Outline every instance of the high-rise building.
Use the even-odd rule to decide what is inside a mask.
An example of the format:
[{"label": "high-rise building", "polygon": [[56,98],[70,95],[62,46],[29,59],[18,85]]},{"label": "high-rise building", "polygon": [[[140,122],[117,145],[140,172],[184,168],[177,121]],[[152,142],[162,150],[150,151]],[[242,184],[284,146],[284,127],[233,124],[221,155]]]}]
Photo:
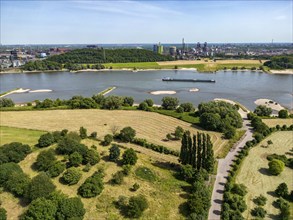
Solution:
[{"label": "high-rise building", "polygon": [[162,46],[159,42],[159,44],[153,45],[153,52],[160,54],[163,54],[163,44]]}]

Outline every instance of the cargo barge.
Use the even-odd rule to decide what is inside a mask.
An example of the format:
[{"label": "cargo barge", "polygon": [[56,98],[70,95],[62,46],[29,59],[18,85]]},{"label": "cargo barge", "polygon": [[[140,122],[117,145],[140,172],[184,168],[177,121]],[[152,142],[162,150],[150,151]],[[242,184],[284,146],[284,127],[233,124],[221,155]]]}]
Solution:
[{"label": "cargo barge", "polygon": [[215,83],[216,81],[212,79],[211,80],[195,79],[176,79],[174,78],[166,77],[161,80],[163,81],[167,81],[182,82],[200,82],[211,83]]}]

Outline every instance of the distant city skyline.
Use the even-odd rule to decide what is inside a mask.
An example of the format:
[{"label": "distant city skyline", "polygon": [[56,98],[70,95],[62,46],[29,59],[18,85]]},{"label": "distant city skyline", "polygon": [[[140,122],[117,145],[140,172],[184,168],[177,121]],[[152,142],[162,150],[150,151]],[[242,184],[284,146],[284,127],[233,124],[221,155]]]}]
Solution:
[{"label": "distant city skyline", "polygon": [[28,1],[0,0],[1,6],[1,28],[0,43],[4,45],[11,44],[111,44],[168,43],[180,43],[184,36],[186,43],[193,42],[234,43],[270,43],[272,39],[276,42],[293,42],[292,27],[292,1],[119,1],[115,0],[111,1]]}]

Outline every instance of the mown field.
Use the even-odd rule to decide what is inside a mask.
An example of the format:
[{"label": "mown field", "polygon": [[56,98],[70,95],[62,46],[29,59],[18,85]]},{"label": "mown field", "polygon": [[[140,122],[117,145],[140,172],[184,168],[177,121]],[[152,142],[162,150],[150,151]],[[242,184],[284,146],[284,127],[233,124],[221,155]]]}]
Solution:
[{"label": "mown field", "polygon": [[[81,199],[87,211],[84,219],[124,219],[115,206],[113,202],[117,200],[120,195],[129,197],[135,195],[141,194],[147,197],[149,208],[145,211],[141,219],[185,219],[180,210],[180,205],[186,201],[182,187],[186,186],[185,182],[178,180],[174,177],[174,171],[169,167],[165,167],[166,161],[165,155],[162,154],[163,158],[159,158],[160,154],[156,153],[156,157],[150,156],[144,153],[138,153],[138,162],[132,169],[131,174],[125,178],[122,185],[112,185],[110,182],[112,175],[122,168],[115,163],[107,160],[109,147],[100,146],[98,141],[86,139],[82,142],[89,146],[96,145],[102,159],[97,165],[93,166],[89,172],[84,172],[81,180],[76,185],[70,186],[61,184],[58,177],[54,178],[53,181],[57,189],[70,196],[76,196],[77,190],[87,177],[91,176],[98,168],[103,168],[105,172],[104,183],[104,190],[97,198]],[[7,211],[8,219],[14,220],[26,210],[27,206],[11,194],[6,192],[0,192],[0,201],[2,205]],[[1,134],[0,138],[2,139],[2,135],[13,134],[18,134],[17,139],[14,135],[10,135],[5,142],[11,142],[17,140],[27,140],[26,143],[35,144],[37,139],[35,135],[38,131],[15,128],[0,127]],[[32,169],[32,165],[35,161],[39,152],[46,149],[36,149],[19,163],[25,173],[32,177],[38,174]],[[146,180],[136,174],[135,170],[140,167],[148,167],[155,175],[155,181],[150,181]],[[137,192],[132,192],[130,189],[135,182],[141,186]],[[121,154],[123,153],[124,149],[121,149]],[[80,170],[84,167],[80,165]],[[55,145],[48,148],[54,148]],[[58,156],[60,160],[63,157]]]},{"label": "mown field", "polygon": [[[181,146],[181,141],[165,141],[165,138],[168,133],[173,133],[178,125],[179,126],[186,130],[190,130],[191,133],[195,133],[203,129],[201,129],[181,120],[156,113],[140,111],[130,111],[114,110],[116,111],[89,109],[91,110],[65,110],[31,111],[7,112],[0,112],[1,124],[3,126],[7,126],[40,130],[52,131],[66,129],[74,131],[78,131],[81,126],[87,128],[89,133],[96,131],[98,135],[98,138],[102,139],[107,134],[111,133],[114,128],[118,129],[119,132],[123,127],[130,126],[136,130],[137,137],[146,139],[151,143],[162,145],[175,150],[179,150]],[[228,141],[223,139],[221,133],[213,132],[208,132],[211,136],[212,141],[214,145],[214,149],[216,156],[221,152],[222,148],[226,145]]]},{"label": "mown field", "polygon": [[289,126],[293,124],[293,120],[292,118],[284,119],[278,118],[274,118],[276,119],[262,119],[263,122],[270,127],[276,127],[274,126],[278,125],[282,126],[285,125]]},{"label": "mown field", "polygon": [[[268,169],[268,160],[266,159],[267,155],[275,153],[282,155],[292,150],[293,144],[293,138],[292,131],[283,131],[281,132],[277,132],[268,137],[260,143],[255,147],[250,150],[249,155],[244,161],[242,165],[236,178],[236,183],[240,183],[244,184],[247,188],[248,192],[245,198],[248,208],[243,215],[245,219],[253,219],[250,212],[255,206],[252,200],[258,195],[263,194],[267,198],[267,202],[264,208],[267,212],[266,219],[278,219],[279,210],[275,208],[272,204],[278,197],[275,197],[273,192],[277,187],[280,183],[285,182],[288,186],[290,192],[293,188],[293,170],[285,166],[285,170],[278,176],[273,176],[269,174]],[[274,143],[265,149],[263,146],[267,146],[267,141],[270,140]],[[286,154],[289,159],[293,155]],[[291,218],[293,218],[293,213],[291,209]],[[292,202],[290,207],[293,208]]]}]

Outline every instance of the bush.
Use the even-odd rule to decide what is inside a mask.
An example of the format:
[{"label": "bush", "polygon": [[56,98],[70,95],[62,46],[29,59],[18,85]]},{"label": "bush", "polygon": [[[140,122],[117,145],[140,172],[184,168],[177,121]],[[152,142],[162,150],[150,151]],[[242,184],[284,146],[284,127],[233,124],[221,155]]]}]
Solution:
[{"label": "bush", "polygon": [[150,169],[147,167],[138,167],[135,171],[136,176],[137,176],[143,179],[148,181],[153,182],[156,180],[156,176],[154,172]]},{"label": "bush", "polygon": [[272,113],[272,109],[267,107],[264,105],[259,105],[259,107],[258,105],[254,111],[254,113],[258,116],[270,116]]},{"label": "bush", "polygon": [[124,101],[122,97],[116,96],[109,96],[105,98],[102,104],[102,108],[111,110],[116,109],[118,109],[123,105]]},{"label": "bush", "polygon": [[125,165],[129,164],[130,165],[135,165],[137,161],[138,158],[136,152],[131,148],[126,150],[125,151],[122,156],[123,157],[122,162]]},{"label": "bush", "polygon": [[84,208],[84,206],[80,198],[74,197],[72,198],[68,198],[61,200],[58,215],[59,219],[74,219],[78,220],[79,219],[83,219],[83,217],[86,212],[86,211]]},{"label": "bush", "polygon": [[2,220],[6,220],[7,218],[7,212],[4,208],[0,207],[0,219]]},{"label": "bush", "polygon": [[31,201],[41,197],[45,197],[49,195],[50,193],[54,191],[56,187],[55,186],[52,182],[50,178],[44,173],[40,173],[40,174],[34,177],[30,183],[25,197]]},{"label": "bush", "polygon": [[89,164],[93,166],[93,165],[97,164],[100,160],[100,156],[98,152],[96,150],[92,149],[91,149],[89,150],[88,150],[84,158],[84,161],[82,161],[86,164]]},{"label": "bush", "polygon": [[170,110],[175,110],[177,107],[179,103],[179,100],[177,98],[173,97],[163,97],[162,101],[162,105],[163,109]]},{"label": "bush", "polygon": [[7,98],[0,98],[0,108],[5,107],[14,107],[15,104],[11,99]]},{"label": "bush", "polygon": [[39,153],[36,160],[35,165],[38,171],[46,171],[57,161],[54,150],[52,149],[48,149],[50,150],[46,150]]},{"label": "bush", "polygon": [[263,209],[265,208],[259,207],[257,207],[252,210],[251,211],[251,215],[257,217],[264,218],[267,212]]},{"label": "bush", "polygon": [[95,139],[97,138],[97,132],[93,132],[90,134],[90,138]]},{"label": "bush", "polygon": [[123,105],[126,106],[132,106],[134,102],[134,99],[131,97],[124,97],[123,101]]},{"label": "bush", "polygon": [[143,102],[139,104],[138,109],[141,110],[145,111],[148,110],[148,104],[145,102]]},{"label": "bush", "polygon": [[143,195],[138,195],[140,196],[134,196],[130,197],[127,209],[127,216],[131,218],[138,218],[142,216],[144,209],[145,211],[148,207],[148,203],[146,199]]},{"label": "bush", "polygon": [[83,127],[80,127],[79,134],[81,138],[82,139],[88,138],[87,137],[87,129]]},{"label": "bush", "polygon": [[176,140],[180,140],[182,138],[184,131],[184,129],[182,127],[178,126],[177,126],[175,130],[175,131],[174,135]]},{"label": "bush", "polygon": [[77,152],[81,154],[83,156],[85,155],[88,149],[85,145],[79,143],[80,139],[79,135],[75,133],[71,133],[71,132],[63,138],[58,142],[58,147],[57,145],[56,151],[58,154],[69,155],[75,152]]},{"label": "bush", "polygon": [[283,109],[278,112],[278,117],[281,118],[288,118],[289,116],[288,111],[285,109]]},{"label": "bush", "polygon": [[188,102],[189,103],[183,103],[179,106],[182,107],[184,112],[193,112],[194,110],[193,104]]},{"label": "bush", "polygon": [[30,153],[31,153],[31,148],[27,145],[23,145],[22,143],[16,142],[11,142],[13,143],[6,144],[0,147],[0,164],[9,163],[9,162],[13,162],[17,163],[21,161]]},{"label": "bush", "polygon": [[122,184],[124,178],[124,174],[123,171],[119,171],[117,172],[114,174],[113,174],[111,182],[114,184],[120,185],[121,184]]},{"label": "bush", "polygon": [[135,183],[132,187],[131,191],[132,190],[133,191],[137,191],[140,187],[141,186],[137,183]]},{"label": "bush", "polygon": [[123,128],[120,132],[119,137],[121,140],[121,141],[126,142],[131,142],[134,138],[136,134],[136,132],[133,128],[129,127],[127,127]]},{"label": "bush", "polygon": [[266,204],[267,198],[265,196],[261,195],[259,196],[254,198],[253,201],[256,205],[260,206],[264,206]]},{"label": "bush", "polygon": [[62,139],[62,135],[61,131],[54,131],[53,133],[52,131],[52,135],[54,139],[55,144],[56,143]]},{"label": "bush", "polygon": [[125,176],[128,176],[130,174],[132,166],[128,164],[127,165],[123,165],[122,168],[124,170],[122,170]]},{"label": "bush", "polygon": [[187,165],[181,165],[180,170],[180,175],[182,178],[183,179],[188,182],[189,181],[192,179],[195,173],[195,172],[194,168],[190,165],[189,164]]},{"label": "bush", "polygon": [[183,113],[184,111],[184,110],[180,105],[176,110],[177,113]]},{"label": "bush", "polygon": [[55,142],[54,136],[50,133],[46,133],[46,134],[41,135],[38,141],[38,147],[43,148],[43,147],[47,147],[51,145]]},{"label": "bush", "polygon": [[225,129],[224,134],[224,138],[229,139],[233,138],[234,137],[236,133],[236,129],[234,127],[230,126],[229,126]]},{"label": "bush", "polygon": [[56,177],[58,176],[65,170],[66,166],[65,164],[60,161],[55,162],[52,166],[49,167],[48,172],[51,178],[52,177]]},{"label": "bush", "polygon": [[102,144],[105,146],[111,145],[110,144],[113,140],[113,136],[110,134],[108,134],[104,136],[104,140]]},{"label": "bush", "polygon": [[273,160],[269,162],[269,171],[270,171],[272,175],[279,175],[284,169],[285,165],[282,161],[274,159]]},{"label": "bush", "polygon": [[283,183],[279,184],[279,185],[275,191],[276,195],[280,197],[286,198],[289,194],[288,187],[286,183]]},{"label": "bush", "polygon": [[147,99],[143,102],[147,103],[148,107],[153,107],[154,103],[152,99]]},{"label": "bush", "polygon": [[63,173],[62,179],[66,184],[71,185],[77,184],[80,179],[82,176],[81,172],[76,168],[74,167],[70,167],[72,168],[67,169],[64,174]]},{"label": "bush", "polygon": [[5,182],[4,186],[6,190],[12,193],[16,196],[23,196],[24,194],[27,190],[30,183],[30,178],[25,174],[21,172],[12,172],[9,176],[7,181]]},{"label": "bush", "polygon": [[85,198],[89,198],[94,197],[100,194],[104,188],[102,179],[101,174],[100,172],[95,172],[91,177],[87,178],[83,184],[78,188],[78,194]]},{"label": "bush", "polygon": [[10,162],[10,163],[1,164],[0,167],[0,186],[4,186],[5,182],[9,179],[10,175],[15,172],[22,173],[22,170],[18,164]]},{"label": "bush", "polygon": [[120,149],[117,145],[113,144],[111,148],[109,150],[109,160],[112,161],[117,161],[119,159],[120,153]]}]

